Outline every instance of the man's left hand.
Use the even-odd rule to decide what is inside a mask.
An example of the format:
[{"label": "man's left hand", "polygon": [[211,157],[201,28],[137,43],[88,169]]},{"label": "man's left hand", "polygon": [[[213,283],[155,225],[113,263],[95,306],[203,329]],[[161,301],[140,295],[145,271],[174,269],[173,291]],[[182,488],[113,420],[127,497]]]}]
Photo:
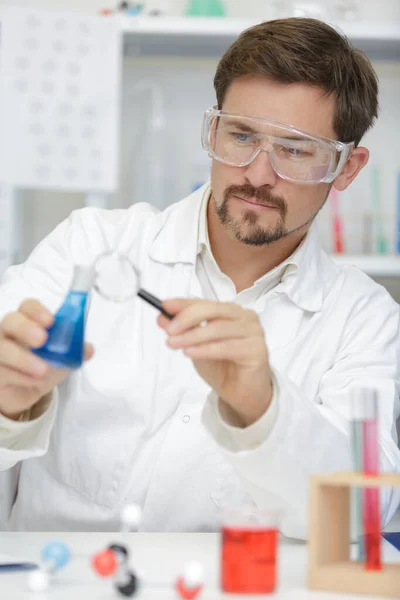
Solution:
[{"label": "man's left hand", "polygon": [[172,320],[160,314],[157,322],[168,334],[167,344],[170,348],[183,350],[184,354],[192,359],[195,367],[199,374],[239,418],[244,426],[248,426],[261,417],[268,408],[272,399],[272,378],[264,332],[257,315],[254,311],[246,309],[237,304],[198,299],[171,299],[163,302],[164,309],[175,316]]}]

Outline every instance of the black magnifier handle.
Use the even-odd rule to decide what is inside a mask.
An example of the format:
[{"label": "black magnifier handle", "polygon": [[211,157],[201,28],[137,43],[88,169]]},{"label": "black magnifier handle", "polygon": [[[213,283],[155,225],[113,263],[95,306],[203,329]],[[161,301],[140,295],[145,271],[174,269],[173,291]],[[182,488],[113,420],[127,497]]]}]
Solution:
[{"label": "black magnifier handle", "polygon": [[157,309],[165,316],[169,319],[173,319],[174,315],[171,314],[165,310],[162,306],[162,301],[158,298],[150,293],[142,289],[139,289],[137,293],[138,296],[145,301]]}]

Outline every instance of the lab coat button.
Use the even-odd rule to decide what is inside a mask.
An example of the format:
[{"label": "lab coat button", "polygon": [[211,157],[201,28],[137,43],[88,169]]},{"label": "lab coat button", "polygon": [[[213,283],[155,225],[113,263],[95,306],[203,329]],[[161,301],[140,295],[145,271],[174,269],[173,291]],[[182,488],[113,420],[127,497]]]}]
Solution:
[{"label": "lab coat button", "polygon": [[316,404],[321,405],[323,404],[323,402],[321,398],[316,398],[315,401]]},{"label": "lab coat button", "polygon": [[188,423],[190,420],[190,415],[186,415],[188,414],[184,415],[182,420],[183,420],[184,423]]}]

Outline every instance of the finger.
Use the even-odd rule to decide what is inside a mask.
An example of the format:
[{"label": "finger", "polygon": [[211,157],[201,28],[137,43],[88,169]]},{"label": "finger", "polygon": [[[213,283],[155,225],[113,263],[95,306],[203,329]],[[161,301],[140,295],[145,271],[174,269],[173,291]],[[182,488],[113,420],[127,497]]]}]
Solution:
[{"label": "finger", "polygon": [[245,310],[240,305],[233,303],[228,303],[206,300],[196,300],[179,312],[165,329],[170,334],[176,335],[201,324],[201,322],[218,319],[234,319],[243,317]]},{"label": "finger", "polygon": [[174,315],[191,305],[199,301],[196,297],[195,299],[191,298],[175,298],[171,299],[163,300],[162,304],[163,308],[169,313],[174,314]]},{"label": "finger", "polygon": [[219,340],[238,338],[246,338],[256,336],[258,332],[258,328],[255,323],[250,323],[244,320],[215,320],[208,322],[206,326],[193,328],[180,335],[170,336],[167,341],[168,345],[173,348],[184,348],[196,345]]},{"label": "finger", "polygon": [[40,382],[38,382],[37,378],[31,377],[13,369],[7,368],[9,367],[0,366],[0,380],[6,382],[6,385],[10,385],[27,388],[36,388],[40,387]]},{"label": "finger", "polygon": [[[161,328],[166,329],[169,324],[173,321],[175,316],[185,308],[189,306],[197,300],[192,299],[179,298],[175,299],[164,300],[162,303],[162,307],[165,313],[161,313],[157,321]],[[166,316],[167,313],[170,316]]]},{"label": "finger", "polygon": [[164,315],[160,313],[160,314],[157,319],[157,322],[160,327],[164,329],[171,323],[171,320]]},{"label": "finger", "polygon": [[84,361],[88,361],[93,357],[94,353],[94,348],[92,344],[86,343],[85,342],[84,353]]},{"label": "finger", "polygon": [[27,347],[39,348],[44,344],[48,336],[47,330],[40,326],[21,312],[17,312],[13,313],[10,313],[4,317],[1,326],[2,332],[4,336],[20,343]]},{"label": "finger", "polygon": [[189,347],[184,350],[185,355],[195,360],[231,360],[238,355],[239,345],[242,345],[242,340],[231,339],[228,341],[225,340],[221,341],[217,341],[200,345]]},{"label": "finger", "polygon": [[[170,314],[175,316],[184,309],[198,301],[198,299],[170,299],[162,302],[163,309]],[[166,329],[168,325],[170,325],[172,321],[171,318],[169,318],[162,313],[161,312],[157,319],[158,324],[161,328]]]},{"label": "finger", "polygon": [[54,317],[47,308],[42,305],[38,300],[32,299],[26,299],[20,306],[19,311],[21,312],[31,319],[41,324],[46,328],[50,327],[54,321]]},{"label": "finger", "polygon": [[265,357],[266,361],[266,353],[264,347],[255,345],[252,340],[250,344],[244,344],[242,338],[234,338],[236,339],[223,340],[185,348],[184,354],[194,360],[226,360],[237,361],[249,363],[260,363],[260,356]]},{"label": "finger", "polygon": [[55,386],[62,382],[62,381],[68,377],[70,371],[68,369],[64,368],[51,367],[50,371],[50,375],[46,378],[42,387],[43,393],[47,393],[53,390]]},{"label": "finger", "polygon": [[41,359],[28,350],[23,348],[13,341],[6,339],[2,339],[0,345],[0,363],[1,365],[18,371],[26,375],[40,379],[44,378],[49,373],[49,365]]}]

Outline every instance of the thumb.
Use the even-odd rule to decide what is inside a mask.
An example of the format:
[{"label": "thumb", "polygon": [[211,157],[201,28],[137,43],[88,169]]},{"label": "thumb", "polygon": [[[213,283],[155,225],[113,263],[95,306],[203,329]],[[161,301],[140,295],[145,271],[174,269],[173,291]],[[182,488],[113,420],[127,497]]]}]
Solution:
[{"label": "thumb", "polygon": [[186,298],[174,298],[170,299],[163,300],[162,304],[163,308],[173,315],[177,315],[179,312],[198,301],[198,299]]},{"label": "thumb", "polygon": [[[51,369],[49,378],[46,386],[43,393],[47,393],[53,389],[57,385],[67,378],[70,372],[67,368],[60,368],[52,367]],[[87,361],[91,359],[94,353],[94,349],[92,345],[86,343],[84,350],[84,361]]]}]

